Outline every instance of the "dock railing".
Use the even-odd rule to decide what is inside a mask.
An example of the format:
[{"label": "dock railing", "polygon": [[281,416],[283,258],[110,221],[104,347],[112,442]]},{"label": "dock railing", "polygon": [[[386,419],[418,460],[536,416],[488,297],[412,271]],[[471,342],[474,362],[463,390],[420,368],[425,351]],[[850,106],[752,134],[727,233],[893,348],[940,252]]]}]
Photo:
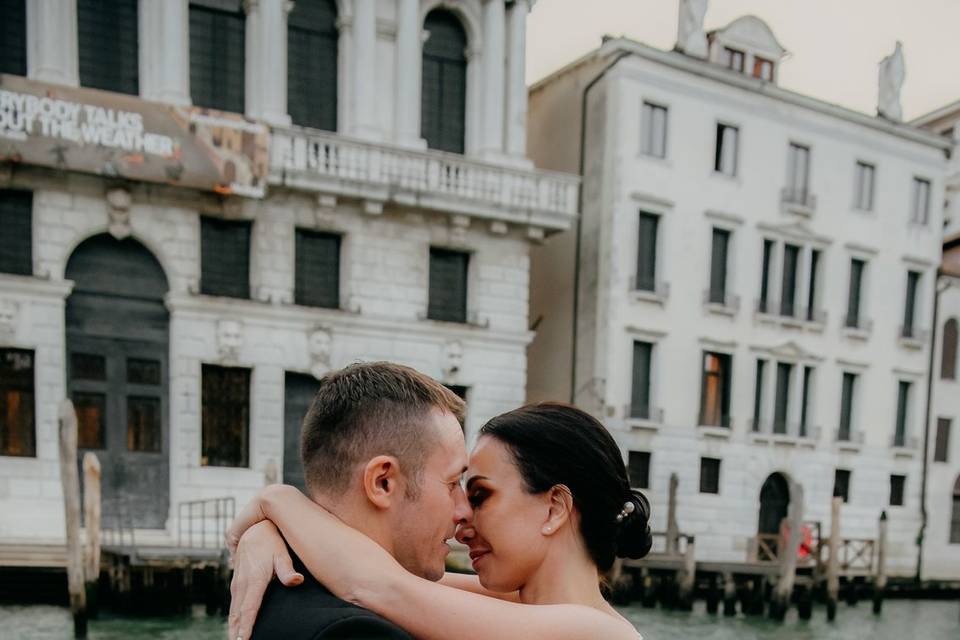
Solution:
[{"label": "dock railing", "polygon": [[179,547],[200,548],[218,548],[222,546],[225,531],[235,516],[235,499],[231,497],[216,498],[179,502],[178,509],[178,530],[177,543]]}]

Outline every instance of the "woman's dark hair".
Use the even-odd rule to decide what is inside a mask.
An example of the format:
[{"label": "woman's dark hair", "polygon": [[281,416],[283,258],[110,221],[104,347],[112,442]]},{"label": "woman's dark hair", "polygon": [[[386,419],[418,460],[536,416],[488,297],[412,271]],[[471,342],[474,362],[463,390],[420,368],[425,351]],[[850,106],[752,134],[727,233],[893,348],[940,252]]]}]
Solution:
[{"label": "woman's dark hair", "polygon": [[[522,407],[493,418],[480,429],[480,436],[490,436],[501,442],[512,452],[527,489],[530,493],[543,493],[558,485],[567,486],[580,517],[580,531],[589,553],[601,571],[607,571],[617,557],[641,558],[647,554],[652,542],[649,524],[650,508],[647,498],[639,491],[631,489],[620,449],[607,429],[591,415],[575,407],[559,403],[542,403]],[[624,509],[626,503],[633,503],[633,508]]]}]

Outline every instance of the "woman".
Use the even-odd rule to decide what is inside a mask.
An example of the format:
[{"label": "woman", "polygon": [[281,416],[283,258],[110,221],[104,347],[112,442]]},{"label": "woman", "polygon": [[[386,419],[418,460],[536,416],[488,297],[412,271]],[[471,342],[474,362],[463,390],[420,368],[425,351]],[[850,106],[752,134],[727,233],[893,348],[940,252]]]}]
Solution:
[{"label": "woman", "polygon": [[[548,638],[552,640],[591,638],[638,640],[637,631],[602,598],[599,576],[611,568],[616,556],[640,558],[650,550],[649,503],[641,493],[631,490],[619,448],[607,430],[589,414],[568,405],[548,403],[524,407],[495,417],[484,426],[470,460],[465,489],[474,514],[458,528],[457,539],[468,546],[477,577],[447,575],[439,584],[411,575],[375,542],[346,526],[293,488],[276,486],[265,489],[240,515],[227,534],[231,542],[256,524],[242,539],[247,553],[268,559],[283,551],[283,543],[265,519],[271,520],[314,576],[340,598],[374,611],[422,639]],[[254,623],[248,616],[231,629],[231,638],[247,637]]]}]

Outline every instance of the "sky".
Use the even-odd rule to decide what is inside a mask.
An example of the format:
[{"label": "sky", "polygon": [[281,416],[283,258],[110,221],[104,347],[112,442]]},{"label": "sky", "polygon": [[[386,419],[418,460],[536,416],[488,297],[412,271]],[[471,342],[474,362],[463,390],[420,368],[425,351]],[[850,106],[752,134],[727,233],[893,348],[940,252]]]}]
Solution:
[{"label": "sky", "polygon": [[[893,51],[897,40],[903,43],[907,75],[901,95],[905,119],[912,119],[960,98],[960,4],[960,0],[710,0],[705,20],[706,30],[724,26],[741,15],[753,14],[766,21],[782,45],[790,52],[780,67],[779,84],[784,88],[870,114],[876,114],[878,61]],[[672,49],[676,39],[679,0],[537,0],[528,20],[527,81],[533,83],[599,46],[603,35],[623,36],[663,49]]]}]

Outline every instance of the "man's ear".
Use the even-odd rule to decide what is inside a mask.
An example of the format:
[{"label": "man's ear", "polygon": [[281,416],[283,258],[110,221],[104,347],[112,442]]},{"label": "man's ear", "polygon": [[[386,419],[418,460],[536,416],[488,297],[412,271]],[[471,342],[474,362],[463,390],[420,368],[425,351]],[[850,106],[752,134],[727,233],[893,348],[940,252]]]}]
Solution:
[{"label": "man's ear", "polygon": [[380,455],[369,460],[363,468],[362,483],[363,490],[367,498],[377,509],[388,509],[392,503],[403,489],[402,484],[403,480],[398,460],[394,456]]},{"label": "man's ear", "polygon": [[568,487],[564,485],[556,485],[549,490],[546,495],[548,502],[548,511],[546,520],[542,523],[542,533],[547,536],[551,535],[557,531],[565,524],[572,519],[573,509],[573,504],[572,495]]}]

